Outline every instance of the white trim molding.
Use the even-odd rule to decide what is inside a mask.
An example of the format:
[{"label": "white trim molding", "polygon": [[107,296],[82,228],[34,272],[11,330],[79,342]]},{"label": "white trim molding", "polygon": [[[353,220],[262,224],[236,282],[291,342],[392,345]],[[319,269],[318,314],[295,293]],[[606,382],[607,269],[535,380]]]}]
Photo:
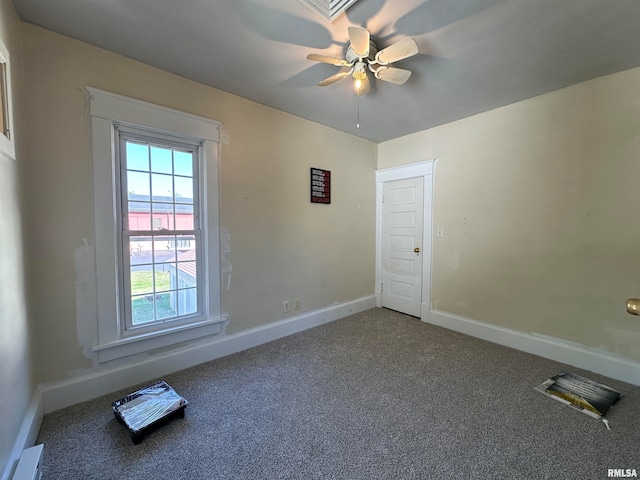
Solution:
[{"label": "white trim molding", "polygon": [[[96,265],[97,341],[91,348],[100,364],[128,356],[221,333],[229,318],[222,310],[221,296],[219,154],[220,122],[90,87],[85,87],[88,94],[92,141],[92,152]],[[145,329],[126,331],[122,273],[125,268],[121,261],[121,210],[119,196],[120,181],[116,140],[118,130],[143,131],[151,136],[162,135],[176,139],[193,141],[198,147],[198,201],[200,217],[207,219],[201,226],[202,260],[198,265],[198,297],[202,303],[197,316],[172,323],[152,325]]]},{"label": "white trim molding", "polygon": [[44,415],[44,405],[43,401],[42,388],[37,387],[28,409],[25,414],[19,431],[15,439],[11,455],[1,476],[2,480],[7,480],[13,477],[14,472],[24,449],[34,446],[41,427]]},{"label": "white trim molding", "polygon": [[376,205],[375,288],[376,306],[382,307],[381,294],[382,272],[383,205],[382,191],[383,183],[393,181],[419,177],[423,177],[424,181],[423,232],[422,257],[423,261],[422,268],[422,300],[421,317],[423,321],[429,317],[431,290],[432,251],[433,243],[432,233],[433,213],[433,190],[436,159],[390,168],[376,170]]},{"label": "white trim molding", "polygon": [[207,342],[162,354],[155,355],[142,361],[42,386],[44,413],[48,413],[157,378],[235,353],[358,313],[375,307],[375,297],[370,295],[336,305],[316,310],[283,320],[229,335],[221,335]]},{"label": "white trim molding", "polygon": [[621,381],[640,386],[640,363],[631,360],[600,349],[590,348],[576,343],[544,335],[532,334],[482,322],[439,310],[432,310],[426,322],[435,325],[484,340],[590,371]]},{"label": "white trim molding", "polygon": [[221,122],[124,96],[92,87],[86,86],[90,101],[90,116],[113,121],[117,121],[131,125],[143,125],[161,132],[187,137],[196,140],[204,140],[219,143]]},{"label": "white trim molding", "polygon": [[0,64],[4,64],[4,91],[0,91],[0,95],[3,97],[4,107],[0,106],[0,114],[5,116],[5,128],[7,131],[7,135],[0,131],[0,154],[13,160],[17,159],[15,154],[13,102],[12,73],[9,52],[4,43],[0,39]]}]

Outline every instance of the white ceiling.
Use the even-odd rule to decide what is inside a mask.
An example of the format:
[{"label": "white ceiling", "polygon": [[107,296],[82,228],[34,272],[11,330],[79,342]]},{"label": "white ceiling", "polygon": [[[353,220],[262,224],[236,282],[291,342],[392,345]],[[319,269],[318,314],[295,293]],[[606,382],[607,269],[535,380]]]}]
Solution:
[{"label": "white ceiling", "polygon": [[[296,0],[13,0],[21,19],[231,93],[376,142],[380,142],[463,118],[600,76],[640,66],[640,0],[360,0],[331,24]],[[380,48],[411,35],[418,42],[420,54],[395,65],[414,71],[408,82],[401,86],[377,81],[368,95],[360,98],[360,129],[356,128],[357,99],[350,81],[344,80],[323,88],[314,84],[338,71],[338,67],[307,61],[306,54],[315,52],[342,57],[349,24],[367,27]]]}]

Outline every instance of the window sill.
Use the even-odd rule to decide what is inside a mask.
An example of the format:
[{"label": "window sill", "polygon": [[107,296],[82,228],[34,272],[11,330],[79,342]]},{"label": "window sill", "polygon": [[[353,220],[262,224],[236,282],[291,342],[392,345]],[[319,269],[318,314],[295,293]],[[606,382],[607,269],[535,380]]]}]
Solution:
[{"label": "window sill", "polygon": [[107,343],[93,346],[91,350],[97,353],[99,363],[104,363],[124,357],[141,353],[183,342],[194,340],[205,336],[219,334],[222,330],[222,324],[228,319],[224,316],[213,320],[208,320],[192,324],[174,327],[130,337],[126,337]]}]

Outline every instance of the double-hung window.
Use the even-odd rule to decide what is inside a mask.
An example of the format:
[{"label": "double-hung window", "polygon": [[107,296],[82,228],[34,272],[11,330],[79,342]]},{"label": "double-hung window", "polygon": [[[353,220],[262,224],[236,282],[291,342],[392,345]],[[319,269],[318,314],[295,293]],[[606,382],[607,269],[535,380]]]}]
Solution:
[{"label": "double-hung window", "polygon": [[195,317],[202,317],[203,311],[202,246],[203,229],[199,196],[199,143],[122,127],[118,127],[119,176],[120,192],[121,267],[124,329],[129,330],[142,329],[175,322],[191,321]]},{"label": "double-hung window", "polygon": [[218,122],[90,88],[89,89],[92,132],[98,328],[98,341],[93,350],[102,362],[218,333],[222,330],[221,324],[226,320],[221,311],[220,287],[218,171]]}]

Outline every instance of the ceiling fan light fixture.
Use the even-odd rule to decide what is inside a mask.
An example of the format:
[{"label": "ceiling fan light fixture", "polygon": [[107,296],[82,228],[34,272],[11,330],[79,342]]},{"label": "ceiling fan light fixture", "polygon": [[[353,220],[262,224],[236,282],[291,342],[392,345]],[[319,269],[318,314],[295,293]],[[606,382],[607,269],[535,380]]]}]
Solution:
[{"label": "ceiling fan light fixture", "polygon": [[365,63],[363,62],[358,62],[355,66],[352,76],[357,80],[363,80],[367,77],[366,68],[367,68]]},{"label": "ceiling fan light fixture", "polygon": [[299,0],[300,3],[308,7],[313,11],[331,23],[355,3],[358,0]]}]

